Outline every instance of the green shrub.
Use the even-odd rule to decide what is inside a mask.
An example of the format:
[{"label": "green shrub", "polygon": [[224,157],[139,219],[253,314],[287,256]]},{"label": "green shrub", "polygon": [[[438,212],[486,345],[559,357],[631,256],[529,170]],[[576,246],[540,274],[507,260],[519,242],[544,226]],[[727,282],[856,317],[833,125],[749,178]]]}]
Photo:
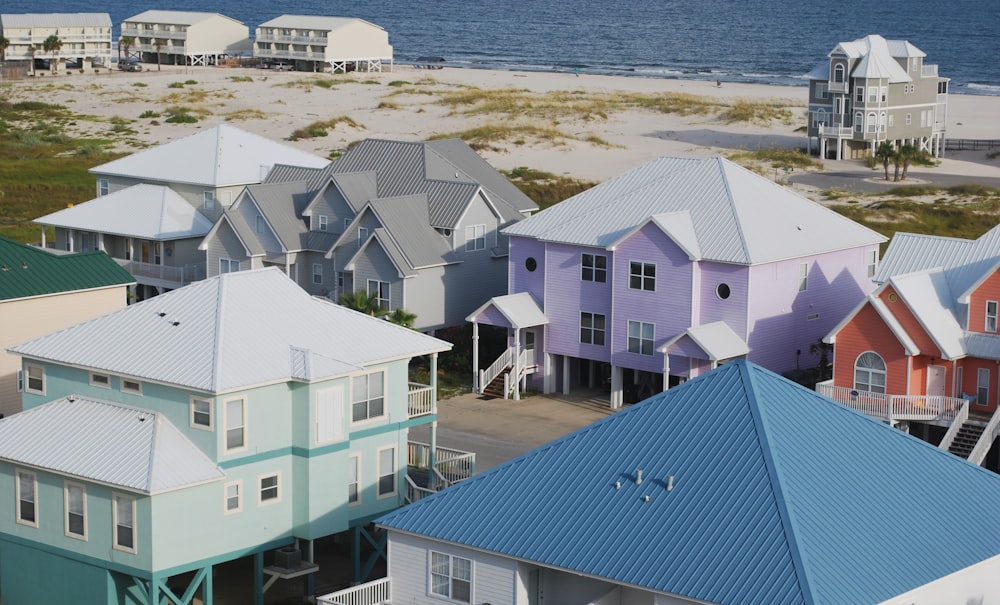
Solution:
[{"label": "green shrub", "polygon": [[161,117],[161,114],[153,110],[147,110],[138,116],[140,119],[151,118],[157,118]]},{"label": "green shrub", "polygon": [[198,118],[190,114],[184,113],[178,113],[167,118],[164,122],[171,123],[194,123],[198,122]]},{"label": "green shrub", "polygon": [[184,87],[184,83],[180,82],[170,82],[172,83],[168,84],[168,88],[182,88]]}]

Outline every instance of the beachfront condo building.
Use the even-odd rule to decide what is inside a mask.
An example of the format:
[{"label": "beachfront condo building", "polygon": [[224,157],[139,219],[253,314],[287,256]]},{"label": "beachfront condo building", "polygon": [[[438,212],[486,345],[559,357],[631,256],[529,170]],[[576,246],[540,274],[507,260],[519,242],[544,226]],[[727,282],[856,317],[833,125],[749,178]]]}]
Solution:
[{"label": "beachfront condo building", "polygon": [[810,153],[814,150],[822,158],[839,160],[849,157],[857,158],[873,154],[881,142],[890,142],[896,147],[909,144],[921,151],[938,157],[943,152],[946,128],[948,79],[938,75],[938,65],[924,64],[926,54],[906,40],[888,40],[878,35],[871,35],[849,42],[841,42],[829,53],[828,58],[809,73],[809,111],[808,134]]},{"label": "beachfront condo building", "polygon": [[[8,41],[2,61],[28,61],[32,63],[37,59],[53,71],[69,66],[80,69],[90,69],[94,66],[109,65],[112,54],[112,22],[108,13],[49,13],[45,14],[0,14],[0,36]],[[46,42],[52,35],[58,39],[57,49],[49,43],[50,50],[46,50]]]},{"label": "beachfront condo building", "polygon": [[256,31],[253,56],[269,64],[292,68],[302,71],[324,71],[341,72],[352,71],[381,72],[386,65],[391,72],[393,57],[393,49],[388,40],[388,33],[382,27],[361,19],[341,17],[283,15],[259,25]]},{"label": "beachfront condo building", "polygon": [[149,10],[129,18],[122,23],[119,50],[125,54],[125,59],[133,58],[149,63],[161,63],[187,65],[219,65],[224,58],[239,55],[249,55],[251,48],[248,27],[241,22],[217,13],[161,10]]}]

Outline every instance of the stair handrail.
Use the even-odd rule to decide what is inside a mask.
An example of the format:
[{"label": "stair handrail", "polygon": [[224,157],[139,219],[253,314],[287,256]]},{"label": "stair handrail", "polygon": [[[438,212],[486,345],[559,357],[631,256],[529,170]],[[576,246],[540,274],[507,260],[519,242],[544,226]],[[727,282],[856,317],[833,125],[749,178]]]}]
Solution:
[{"label": "stair handrail", "polygon": [[983,431],[978,441],[969,455],[968,460],[974,464],[981,465],[989,451],[994,441],[1000,432],[1000,408],[992,416]]},{"label": "stair handrail", "polygon": [[513,353],[513,348],[507,348],[486,370],[480,370],[479,392],[482,393],[489,384],[506,369],[511,366],[511,361]]},{"label": "stair handrail", "polygon": [[430,489],[419,486],[406,474],[405,479],[407,484],[406,487],[405,502],[409,504],[420,500],[427,496],[434,494],[435,490]]},{"label": "stair handrail", "polygon": [[955,438],[958,434],[961,428],[968,419],[969,415],[969,400],[963,400],[953,420],[938,447],[944,450],[949,450]]}]

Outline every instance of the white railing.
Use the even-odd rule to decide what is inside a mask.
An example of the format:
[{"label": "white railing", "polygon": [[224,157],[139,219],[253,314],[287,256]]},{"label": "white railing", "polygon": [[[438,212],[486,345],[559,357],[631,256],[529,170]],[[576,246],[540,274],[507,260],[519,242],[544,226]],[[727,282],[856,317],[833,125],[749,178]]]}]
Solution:
[{"label": "white railing", "polygon": [[431,414],[436,411],[434,391],[433,387],[417,383],[410,382],[408,385],[408,403],[409,417],[414,417]]},{"label": "white railing", "polygon": [[421,487],[415,484],[409,476],[406,476],[406,490],[405,499],[406,503],[413,503],[435,493],[435,490]]},{"label": "white railing", "polygon": [[948,430],[942,440],[939,444],[939,448],[945,450],[949,450],[955,438],[958,434],[961,428],[968,419],[969,415],[968,405],[969,401],[963,401],[962,405],[956,414]]},{"label": "white railing", "polygon": [[317,605],[386,605],[390,604],[391,590],[390,577],[377,580],[325,595],[317,597]]},{"label": "white railing", "polygon": [[965,399],[941,396],[894,395],[860,391],[847,387],[839,387],[832,385],[832,381],[824,381],[816,385],[817,392],[874,418],[887,421],[891,424],[901,420],[915,420],[931,422],[938,425],[949,426],[965,402]]},{"label": "white railing", "polygon": [[934,64],[930,65],[922,65],[922,77],[936,77],[938,74],[938,65]]},{"label": "white railing", "polygon": [[[434,469],[450,484],[469,478],[475,473],[475,453],[466,452],[443,447],[436,447]],[[430,446],[424,443],[409,441],[408,446],[408,466],[424,469],[430,469]]]},{"label": "white railing", "polygon": [[478,387],[480,393],[498,376],[504,371],[511,366],[512,360],[512,353],[513,349],[508,348],[485,370],[480,370]]},{"label": "white railing", "polygon": [[969,455],[968,460],[975,464],[980,465],[985,458],[991,448],[994,441],[1000,433],[1000,410],[997,410],[991,418],[973,449]]},{"label": "white railing", "polygon": [[206,266],[202,263],[187,264],[181,267],[156,264],[138,261],[114,258],[117,263],[132,275],[138,278],[142,277],[154,279],[179,285],[185,285],[206,278]]}]

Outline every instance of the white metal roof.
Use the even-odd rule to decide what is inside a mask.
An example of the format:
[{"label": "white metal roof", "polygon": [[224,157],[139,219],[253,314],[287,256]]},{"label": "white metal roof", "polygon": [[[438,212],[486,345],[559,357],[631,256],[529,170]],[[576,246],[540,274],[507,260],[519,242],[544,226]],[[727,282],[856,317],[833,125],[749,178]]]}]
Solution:
[{"label": "white metal roof", "polygon": [[685,338],[690,338],[703,351],[707,354],[710,360],[717,361],[735,358],[748,354],[750,350],[745,341],[733,331],[729,325],[722,321],[718,321],[707,324],[691,327],[667,341],[658,350],[662,352],[668,352],[670,346]]},{"label": "white metal roof", "polygon": [[955,299],[951,294],[943,271],[938,268],[921,272],[893,277],[890,283],[937,346],[946,359],[955,359],[964,356],[964,330],[957,319]]},{"label": "white metal roof", "polygon": [[204,236],[212,228],[212,222],[200,213],[188,202],[170,188],[157,185],[139,184],[44,216],[34,220],[37,224],[161,241]]},{"label": "white metal roof", "polygon": [[[100,370],[207,392],[218,393],[294,379],[313,381],[349,374],[369,365],[451,349],[450,343],[345,308],[328,300],[310,296],[276,267],[254,271],[230,273],[210,278],[11,348],[12,352],[28,357]],[[305,357],[317,361],[308,365],[306,374],[293,373],[293,360]]]},{"label": "white metal roof", "polygon": [[161,414],[151,410],[76,396],[70,396],[22,412],[0,420],[0,459],[86,480],[97,482],[149,494],[220,479],[226,476],[216,465],[169,421]]},{"label": "white metal roof", "polygon": [[191,25],[216,17],[220,17],[235,20],[219,13],[209,12],[185,11],[157,10],[149,10],[123,20],[127,23],[152,23],[186,25]]},{"label": "white metal roof", "polygon": [[64,27],[112,27],[112,22],[109,13],[42,13],[12,14],[0,14],[0,28],[41,28]]},{"label": "white metal roof", "polygon": [[358,18],[329,16],[285,14],[260,24],[259,27],[264,27],[298,29],[306,29],[314,31],[333,31],[353,23],[361,23],[382,30],[382,26]]},{"label": "white metal roof", "polygon": [[327,160],[312,154],[229,125],[224,124],[93,168],[89,172],[100,175],[119,176],[158,182],[193,184],[214,187],[236,186],[260,183],[271,168],[278,163],[319,169],[328,164]]},{"label": "white metal roof", "polygon": [[[613,246],[625,235],[658,215],[688,212],[693,233],[677,237],[687,250],[699,250],[702,259],[749,265],[880,243],[885,240],[883,236],[719,156],[705,159],[658,158],[557,204],[504,230],[507,235],[529,237],[545,241],[606,248]],[[661,222],[680,233],[682,222]]]},{"label": "white metal roof", "polygon": [[467,317],[466,321],[475,322],[477,317],[490,306],[495,307],[510,323],[511,327],[518,329],[548,324],[549,320],[534,297],[527,291],[514,294],[494,297]]}]

